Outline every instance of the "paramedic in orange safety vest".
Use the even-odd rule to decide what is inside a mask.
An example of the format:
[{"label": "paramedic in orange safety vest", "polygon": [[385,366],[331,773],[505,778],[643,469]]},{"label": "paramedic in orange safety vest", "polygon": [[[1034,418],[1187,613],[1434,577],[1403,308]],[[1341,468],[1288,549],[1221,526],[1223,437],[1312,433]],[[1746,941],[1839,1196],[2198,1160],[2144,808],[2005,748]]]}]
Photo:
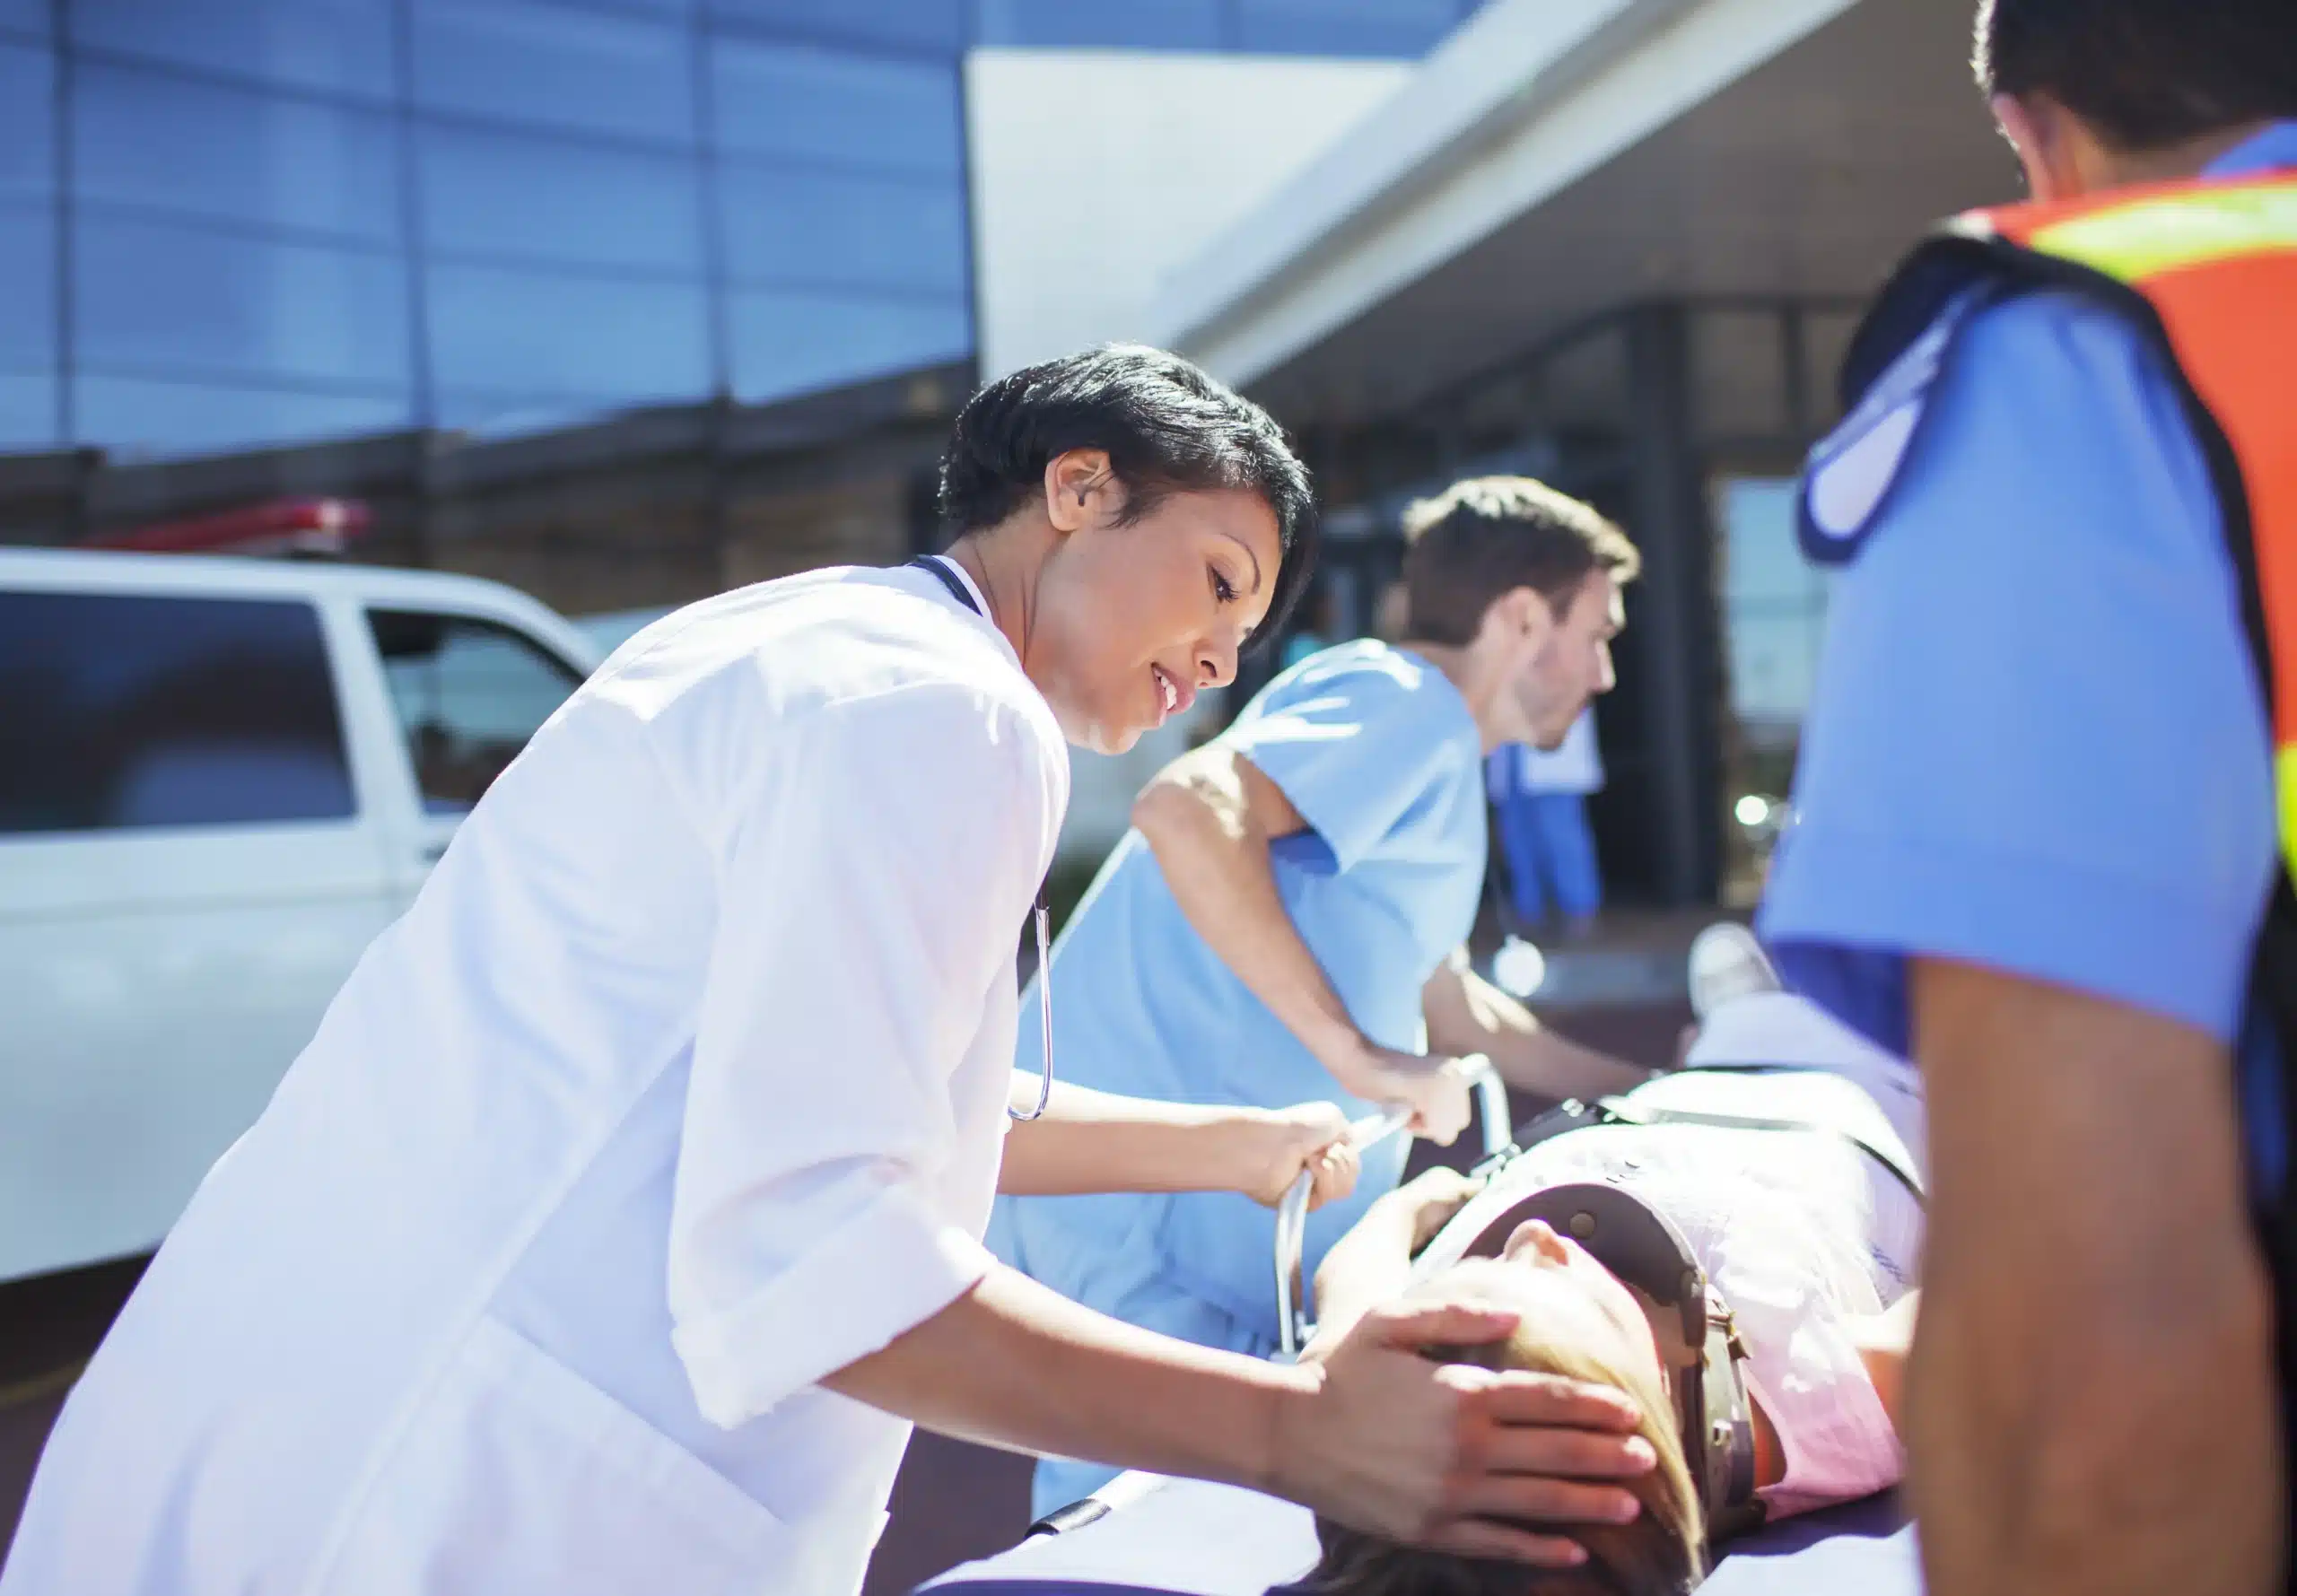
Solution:
[{"label": "paramedic in orange safety vest", "polygon": [[1847,421],[1812,458],[1801,510],[1805,552],[1838,572],[1819,690],[1761,929],[1788,981],[1883,1045],[1914,1053],[1926,1076],[1935,1188],[1908,1404],[1914,1503],[1931,1596],[2263,1596],[2289,1589],[2288,1406],[2297,1319],[2288,1243],[2288,1065],[2297,1058],[2297,9],[2287,0],[1988,0],[1978,14],[1978,76],[2029,179],[2033,204],[1960,218],[1916,251],[1868,318],[1844,372]]}]

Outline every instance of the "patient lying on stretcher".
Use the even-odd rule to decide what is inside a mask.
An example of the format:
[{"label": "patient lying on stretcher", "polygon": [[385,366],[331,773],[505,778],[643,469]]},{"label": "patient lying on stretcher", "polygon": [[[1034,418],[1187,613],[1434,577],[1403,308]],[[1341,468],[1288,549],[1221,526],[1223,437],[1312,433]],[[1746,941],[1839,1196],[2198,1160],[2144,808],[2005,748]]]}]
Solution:
[{"label": "patient lying on stretcher", "polygon": [[1322,1562],[1299,1589],[1326,1596],[1633,1596],[1689,1590],[1703,1573],[1705,1511],[1687,1459],[1676,1399],[1699,1366],[1681,1315],[1626,1285],[1567,1232],[1586,1214],[1518,1223],[1511,1215],[1542,1190],[1594,1185],[1622,1190],[1670,1224],[1736,1325],[1751,1430],[1754,1500],[1741,1515],[1778,1517],[1866,1496],[1898,1483],[1904,1465],[1897,1431],[1899,1375],[1912,1328],[1922,1235],[1923,1116],[1918,1081],[1911,1068],[1872,1047],[1797,999],[1767,992],[1718,1008],[1681,1071],[1656,1077],[1625,1099],[1629,1113],[1766,1121],[1767,1128],[1668,1121],[1588,1126],[1533,1145],[1482,1188],[1438,1169],[1385,1198],[1329,1253],[1315,1279],[1323,1321],[1311,1357],[1376,1304],[1435,1286],[1520,1311],[1518,1332],[1497,1348],[1428,1350],[1444,1360],[1545,1371],[1613,1385],[1637,1400],[1658,1467],[1629,1486],[1638,1511],[1629,1523],[1577,1523],[1611,1487],[1559,1480],[1557,1534],[1585,1553],[1580,1567],[1545,1573],[1410,1549],[1321,1522]]}]

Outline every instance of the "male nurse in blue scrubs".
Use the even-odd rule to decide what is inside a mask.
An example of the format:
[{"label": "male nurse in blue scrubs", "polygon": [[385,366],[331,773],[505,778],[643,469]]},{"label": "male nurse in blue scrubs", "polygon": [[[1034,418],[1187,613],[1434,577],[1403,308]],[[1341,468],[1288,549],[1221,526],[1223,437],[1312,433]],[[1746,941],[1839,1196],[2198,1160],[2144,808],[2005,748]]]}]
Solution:
[{"label": "male nurse in blue scrubs", "polygon": [[[1356,1116],[1408,1103],[1418,1133],[1448,1144],[1469,1121],[1469,1087],[1457,1056],[1486,1053],[1512,1085],[1550,1097],[1623,1091],[1647,1073],[1564,1041],[1468,969],[1463,953],[1487,869],[1483,756],[1505,742],[1557,746],[1592,698],[1613,685],[1610,642],[1622,624],[1620,590],[1639,563],[1625,536],[1588,507],[1525,478],[1466,481],[1406,514],[1407,641],[1343,643],[1292,666],[1255,698],[1225,735],[1166,767],[1137,800],[1133,830],[1113,854],[1054,949],[1055,1053],[1064,1080],[1152,1100],[1272,1107],[1323,1099]],[[1001,1199],[990,1242],[1009,1261],[1076,1300],[1121,1319],[1202,1345],[1263,1356],[1276,1348],[1271,1214],[1235,1193]],[[1353,1199],[1330,1205],[1311,1221],[1306,1267],[1400,1176],[1405,1148],[1398,1138],[1367,1154]],[[1035,1500],[1040,1513],[1083,1497],[1110,1477],[1100,1466],[1050,1461],[1039,1466]],[[1040,1042],[1025,1025],[1017,1068],[1035,1070]]]},{"label": "male nurse in blue scrubs", "polygon": [[[1913,1482],[1932,1596],[2264,1595],[2283,1591],[2289,1518],[2266,1273],[2249,1217],[2285,1179],[2278,1056],[2250,984],[2251,955],[2276,868],[2268,732],[2218,484],[2172,357],[2133,306],[2084,276],[1991,279],[1980,273],[1882,372],[1805,479],[1804,546],[1840,571],[1795,806],[1760,925],[1788,982],[1925,1069],[1935,1171],[1923,1313],[1909,1387]],[[2285,0],[1991,0],[1979,15],[1979,75],[2039,201],[2078,201],[2149,183],[2181,240],[2195,188],[2297,166],[2297,24]],[[2272,225],[2297,249],[2297,214],[2246,201],[2234,208]],[[2272,240],[2216,223],[2209,248],[2249,249]]]}]

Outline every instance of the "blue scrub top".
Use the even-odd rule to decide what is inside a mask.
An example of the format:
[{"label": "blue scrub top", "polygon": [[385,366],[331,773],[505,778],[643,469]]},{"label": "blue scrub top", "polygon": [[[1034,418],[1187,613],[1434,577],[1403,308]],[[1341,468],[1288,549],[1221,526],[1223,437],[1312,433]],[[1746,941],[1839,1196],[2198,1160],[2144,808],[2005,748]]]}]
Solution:
[{"label": "blue scrub top", "polygon": [[[1311,828],[1273,844],[1274,879],[1287,912],[1362,1032],[1380,1044],[1412,1051],[1424,1046],[1421,990],[1440,962],[1468,938],[1481,892],[1487,852],[1480,732],[1465,702],[1441,672],[1411,652],[1367,640],[1328,649],[1283,672],[1218,741],[1245,756],[1283,791]],[[1086,1086],[1166,1101],[1280,1107],[1323,1099],[1360,1116],[1377,1107],[1353,1098],[1221,961],[1187,920],[1139,833],[1121,842],[1052,950],[1055,1076]],[[993,1237],[1037,1278],[1092,1306],[1116,1309],[1109,1254],[1153,1244],[1163,1285],[1216,1307],[1244,1332],[1236,1350],[1259,1350],[1274,1339],[1271,1212],[1236,1193],[1007,1199]],[[1406,1149],[1396,1138],[1368,1156],[1356,1195],[1311,1219],[1308,1265],[1400,1174]],[[1031,993],[1025,1000],[1016,1068],[1034,1076],[1042,1057]],[[1138,1268],[1126,1271],[1126,1295],[1144,1289]]]},{"label": "blue scrub top", "polygon": [[[2083,990],[2200,1027],[2238,1050],[2258,1178],[2275,1188],[2285,1174],[2271,1039],[2244,1012],[2250,953],[2277,861],[2268,731],[2212,481],[2168,371],[2121,318],[2076,296],[2045,292],[1975,311],[1927,402],[1929,414],[1895,484],[1834,587],[1817,698],[1805,728],[1793,808],[1759,924],[1787,981],[1887,1048],[1908,1051],[1908,957],[1959,959]],[[2297,164],[2297,123],[2280,123],[2209,169],[2226,178]]]}]

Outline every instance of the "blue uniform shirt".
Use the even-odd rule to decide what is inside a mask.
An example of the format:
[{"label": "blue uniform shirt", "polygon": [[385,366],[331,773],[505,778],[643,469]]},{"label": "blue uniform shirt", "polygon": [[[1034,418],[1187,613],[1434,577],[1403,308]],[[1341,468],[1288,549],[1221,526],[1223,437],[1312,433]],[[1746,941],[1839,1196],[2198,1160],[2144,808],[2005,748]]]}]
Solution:
[{"label": "blue uniform shirt", "polygon": [[[1424,1045],[1420,990],[1440,961],[1468,937],[1481,890],[1487,852],[1480,732],[1465,702],[1443,674],[1410,652],[1364,641],[1326,650],[1281,674],[1221,737],[1282,789],[1311,829],[1273,844],[1274,879],[1287,912],[1362,1032],[1379,1043],[1413,1051]],[[1355,1100],[1245,987],[1188,922],[1141,837],[1132,833],[1120,844],[1052,952],[1055,1076],[1090,1087],[1168,1101],[1277,1107],[1326,1099],[1359,1116],[1377,1106]],[[991,1243],[1030,1274],[1087,1305],[1188,1339],[1253,1353],[1274,1346],[1272,1214],[1242,1195],[1207,1193],[1175,1197],[1120,1196],[1002,1200]],[[1398,1138],[1369,1156],[1356,1195],[1311,1220],[1308,1266],[1400,1174],[1405,1150]],[[1041,1060],[1037,1027],[1022,1025],[1016,1068],[1034,1075]]]},{"label": "blue uniform shirt", "polygon": [[[2212,482],[2168,372],[2124,321],[2083,300],[2050,292],[1977,310],[1928,399],[1928,416],[1894,485],[1834,589],[1818,695],[1804,731],[1792,824],[1782,844],[1760,924],[1789,983],[1894,1051],[1908,1051],[1907,956],[1955,958],[2088,991],[2195,1025],[2239,1048],[2259,1174],[2277,1183],[2282,1165],[2270,1039],[2241,1034],[2251,948],[2277,861],[2268,733]],[[2264,133],[2211,169],[2219,177],[2297,164],[2297,122]]]}]

